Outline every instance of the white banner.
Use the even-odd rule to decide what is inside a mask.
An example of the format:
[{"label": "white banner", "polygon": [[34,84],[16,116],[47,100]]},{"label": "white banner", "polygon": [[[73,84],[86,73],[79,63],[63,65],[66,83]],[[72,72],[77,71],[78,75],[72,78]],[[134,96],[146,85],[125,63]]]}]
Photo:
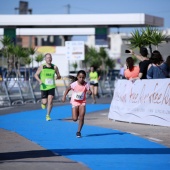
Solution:
[{"label": "white banner", "polygon": [[136,80],[134,83],[129,80],[118,80],[114,91],[114,95],[112,100],[108,117],[111,119],[122,121],[138,123],[149,124],[153,125],[170,126],[170,79],[155,79],[151,80]]}]

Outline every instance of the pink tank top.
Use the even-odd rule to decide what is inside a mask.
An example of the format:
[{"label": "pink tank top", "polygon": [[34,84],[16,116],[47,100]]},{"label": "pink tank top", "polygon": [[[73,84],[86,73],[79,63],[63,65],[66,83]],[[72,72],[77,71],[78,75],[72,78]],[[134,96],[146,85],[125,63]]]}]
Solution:
[{"label": "pink tank top", "polygon": [[90,87],[88,83],[85,82],[84,85],[79,85],[77,81],[74,82],[70,85],[72,90],[73,90],[73,91],[70,103],[75,106],[80,104],[81,103],[86,103],[86,95],[87,89],[88,91]]}]

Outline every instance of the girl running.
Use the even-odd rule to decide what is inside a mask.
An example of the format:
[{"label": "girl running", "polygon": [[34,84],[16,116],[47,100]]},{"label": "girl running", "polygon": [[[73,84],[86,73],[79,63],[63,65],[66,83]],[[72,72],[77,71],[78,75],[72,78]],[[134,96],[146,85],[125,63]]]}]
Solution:
[{"label": "girl running", "polygon": [[72,117],[73,121],[77,121],[79,117],[79,121],[78,130],[76,134],[76,135],[79,139],[81,136],[81,130],[83,126],[84,122],[85,111],[86,99],[86,92],[90,94],[92,93],[90,89],[90,87],[88,83],[86,81],[85,83],[86,73],[84,70],[79,70],[77,74],[77,77],[74,82],[69,85],[71,86],[67,88],[62,99],[63,102],[65,102],[66,98],[66,96],[70,90],[73,90],[70,103],[72,104]]}]

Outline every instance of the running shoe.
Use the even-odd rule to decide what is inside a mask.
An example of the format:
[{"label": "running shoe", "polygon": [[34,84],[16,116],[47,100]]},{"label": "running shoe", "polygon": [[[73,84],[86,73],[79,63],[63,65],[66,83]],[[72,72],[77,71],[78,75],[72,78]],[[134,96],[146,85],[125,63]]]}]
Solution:
[{"label": "running shoe", "polygon": [[100,96],[98,92],[96,96],[98,97],[96,98],[100,98]]},{"label": "running shoe", "polygon": [[76,135],[77,138],[80,138],[81,137],[81,133],[79,132],[77,132]]},{"label": "running shoe", "polygon": [[47,113],[46,117],[46,121],[50,121],[51,119],[49,115]]},{"label": "running shoe", "polygon": [[41,108],[44,109],[46,108],[46,105],[42,104],[41,103]]}]

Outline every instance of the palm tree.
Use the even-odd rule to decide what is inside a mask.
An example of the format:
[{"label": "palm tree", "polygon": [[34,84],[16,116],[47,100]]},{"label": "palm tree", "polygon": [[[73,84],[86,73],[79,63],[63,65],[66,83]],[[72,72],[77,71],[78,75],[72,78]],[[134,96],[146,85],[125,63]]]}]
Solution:
[{"label": "palm tree", "polygon": [[92,65],[97,68],[103,63],[101,62],[99,54],[97,50],[95,50],[97,49],[93,47],[89,47],[86,52],[85,55],[85,60],[83,62],[85,63],[86,61],[86,65],[91,66]]},{"label": "palm tree", "polygon": [[105,65],[107,65],[107,61],[109,58],[109,56],[105,49],[102,47],[101,49],[100,47],[99,54],[100,58],[102,65],[101,63],[103,70],[103,78],[105,79],[108,72],[108,67]]},{"label": "palm tree", "polygon": [[134,48],[139,47],[139,48],[146,45],[146,44],[145,40],[141,31],[137,30],[135,30],[135,31],[131,33],[131,38],[129,39],[131,44],[131,46],[130,44],[131,48]]},{"label": "palm tree", "polygon": [[113,59],[109,58],[107,58],[106,63],[106,67],[107,65],[108,69],[113,69],[115,67],[116,63],[117,62]]},{"label": "palm tree", "polygon": [[17,45],[13,47],[14,62],[14,69],[18,78],[19,77],[21,76],[20,72],[21,58],[24,57],[25,57],[25,53],[23,52],[25,52],[23,48],[20,46]]},{"label": "palm tree", "polygon": [[30,56],[31,54],[32,61],[31,59],[32,63],[31,61],[32,65],[32,78],[33,76],[33,66],[34,68],[33,63],[33,55],[35,54],[36,50],[36,49],[31,47],[28,49]]},{"label": "palm tree", "polygon": [[162,43],[162,42],[167,40],[168,36],[164,35],[162,31],[161,31],[156,28],[150,27],[152,26],[146,26],[148,27],[138,30],[136,30],[130,34],[133,36],[129,39],[131,43],[131,48],[134,48],[139,47],[139,48],[143,46],[148,46],[150,51],[150,55],[152,52],[152,45],[156,46],[156,50],[157,49],[159,44]]},{"label": "palm tree", "polygon": [[75,62],[71,65],[74,67],[74,68],[75,73],[78,66],[77,62]]},{"label": "palm tree", "polygon": [[32,61],[31,57],[27,56],[29,57],[24,57],[23,60],[25,67],[25,79],[26,77],[26,66],[28,66],[29,70],[29,76],[30,74],[30,65]]},{"label": "palm tree", "polygon": [[20,57],[18,58],[22,61],[19,62],[19,66],[21,63],[25,66],[25,76],[24,76],[26,79],[27,75],[27,71],[26,67],[28,64],[29,70],[29,77],[30,75],[30,66],[29,68],[31,61],[31,59],[29,55],[29,49],[27,48],[21,48],[19,55]]},{"label": "palm tree", "polygon": [[116,63],[116,61],[115,60],[110,58],[108,53],[105,48],[101,47],[103,48],[100,48],[99,54],[102,61],[102,67],[104,70],[103,69],[104,76],[104,80],[105,80],[107,75],[109,71],[110,70],[111,70],[115,67]]},{"label": "palm tree", "polygon": [[89,61],[89,57],[88,52],[89,47],[86,45],[85,46],[85,57],[83,61],[82,62],[82,63],[86,69],[87,70],[88,65]]},{"label": "palm tree", "polygon": [[12,41],[10,37],[9,36],[5,36],[0,40],[4,47],[6,47],[12,43]]},{"label": "palm tree", "polygon": [[[32,74],[31,75],[33,79],[33,72],[34,64],[33,66],[34,61],[33,57],[34,53],[35,55],[36,49],[31,47],[29,49],[28,47],[28,52],[31,57],[31,61],[30,65],[32,62]],[[29,75],[30,73],[30,66],[29,68]]]},{"label": "palm tree", "polygon": [[115,66],[115,60],[109,58],[109,56],[107,52],[103,47],[98,50],[100,51],[97,51],[97,49],[93,47],[90,47],[86,49],[85,56],[85,60],[82,62],[86,64],[86,69],[87,67],[87,66],[91,66],[91,65],[95,67],[96,68],[100,68],[101,65],[102,67],[101,73],[103,76],[104,81],[105,79],[109,69],[113,69]]},{"label": "palm tree", "polygon": [[163,32],[162,32],[155,28],[149,27],[148,27],[144,30],[143,28],[142,30],[144,37],[147,41],[148,42],[147,45],[149,46],[151,53],[152,51],[151,45],[152,45],[156,46],[156,50],[158,49],[158,45],[164,41],[166,41],[168,37],[169,36],[164,35]]},{"label": "palm tree", "polygon": [[8,45],[6,49],[7,51],[7,67],[8,71],[7,74],[7,78],[9,78],[10,74],[11,74],[13,69],[14,69],[16,76],[17,74],[15,67],[15,59],[13,58],[15,58],[14,54],[14,50],[15,46],[13,44],[9,44],[11,45]]},{"label": "palm tree", "polygon": [[7,77],[9,77],[9,74],[11,73],[13,66],[12,68],[12,63],[14,62],[11,62],[10,55],[8,49],[9,51],[9,47],[12,43],[12,41],[10,37],[9,36],[5,36],[0,40],[3,45],[3,48],[1,50],[2,55],[7,58],[7,69],[8,69],[7,73]]},{"label": "palm tree", "polygon": [[39,67],[39,63],[43,61],[44,57],[43,54],[40,54],[36,56],[35,59],[35,60],[38,64]]},{"label": "palm tree", "polygon": [[[2,55],[3,53],[4,57],[7,57],[7,67],[8,69],[7,74],[7,78],[9,77],[13,69],[14,69],[15,73],[17,78],[20,77],[20,61],[21,63],[20,59],[23,57],[24,53],[24,49],[21,47],[17,45],[14,45],[11,40],[10,37],[6,36],[4,36],[4,38],[0,40],[3,44]],[[27,49],[26,50],[27,52]]]}]

